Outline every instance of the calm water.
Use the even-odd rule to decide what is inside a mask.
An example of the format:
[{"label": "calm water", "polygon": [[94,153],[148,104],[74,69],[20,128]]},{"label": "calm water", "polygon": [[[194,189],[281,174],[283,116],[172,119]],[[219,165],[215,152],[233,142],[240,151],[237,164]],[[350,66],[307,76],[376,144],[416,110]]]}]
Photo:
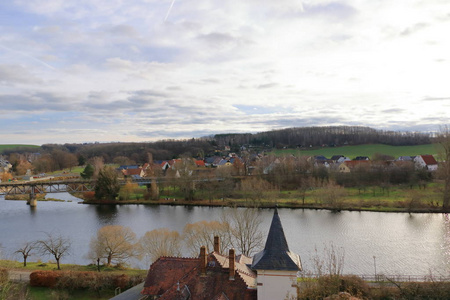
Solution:
[{"label": "calm water", "polygon": [[[386,274],[427,275],[431,271],[435,274],[450,275],[450,217],[443,214],[416,214],[394,213],[352,212],[334,213],[327,211],[292,209],[280,209],[279,212],[290,249],[301,256],[304,267],[311,270],[315,247],[320,250],[331,243],[336,247],[345,250],[344,272],[356,274],[374,274],[374,255],[377,272]],[[64,193],[51,195],[51,197],[74,201],[72,202],[38,202],[37,208],[33,209],[26,205],[24,201],[7,201],[0,195],[0,256],[5,259],[21,258],[13,256],[13,252],[25,241],[31,241],[44,237],[46,232],[68,236],[72,241],[72,256],[61,259],[63,263],[89,264],[88,260],[84,258],[88,250],[89,241],[103,225],[122,225],[130,227],[139,237],[153,229],[164,227],[181,232],[185,224],[203,220],[219,219],[222,208],[130,205],[114,206],[86,205],[78,203],[78,199]],[[264,220],[261,230],[267,233],[274,210],[264,209],[260,212]],[[148,262],[133,262],[134,267],[147,268]],[[35,262],[39,257],[35,256],[30,259]],[[43,262],[51,257],[42,257]]]}]

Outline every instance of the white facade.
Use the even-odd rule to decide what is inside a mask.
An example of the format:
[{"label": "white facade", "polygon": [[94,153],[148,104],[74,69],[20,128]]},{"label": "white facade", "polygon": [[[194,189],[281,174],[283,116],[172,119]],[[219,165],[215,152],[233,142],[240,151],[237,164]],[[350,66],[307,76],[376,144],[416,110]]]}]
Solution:
[{"label": "white facade", "polygon": [[287,271],[265,270],[257,270],[257,300],[278,300],[293,299],[297,299],[297,271]]},{"label": "white facade", "polygon": [[427,164],[421,155],[414,157],[414,163],[416,164],[416,168],[425,168],[429,171],[436,171],[438,168],[438,164]]}]

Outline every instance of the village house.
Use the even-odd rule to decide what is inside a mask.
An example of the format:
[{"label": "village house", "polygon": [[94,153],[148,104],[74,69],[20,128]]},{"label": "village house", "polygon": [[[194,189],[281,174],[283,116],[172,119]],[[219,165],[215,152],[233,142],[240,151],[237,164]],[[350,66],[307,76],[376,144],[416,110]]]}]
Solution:
[{"label": "village house", "polygon": [[7,172],[12,168],[12,165],[9,163],[10,162],[2,158],[0,158],[0,173]]},{"label": "village house", "polygon": [[234,249],[230,249],[227,255],[221,253],[219,237],[214,238],[214,251],[206,254],[206,248],[202,245],[199,257],[193,258],[171,257],[161,257],[151,265],[141,293],[146,299],[173,300],[201,299],[224,300],[280,300],[285,299],[287,295],[297,298],[297,272],[302,269],[300,257],[289,250],[277,209],[275,209],[264,250],[256,254],[252,259],[243,255],[236,256]]},{"label": "village house", "polygon": [[438,168],[438,164],[433,155],[419,155],[414,158],[414,162],[415,164],[417,169],[423,168],[429,171],[436,171]]},{"label": "village house", "polygon": [[360,169],[363,168],[367,169],[370,167],[371,163],[370,161],[366,160],[354,160],[350,161],[345,161],[339,164],[338,168],[338,172],[343,173],[347,173],[351,172],[356,169]]}]

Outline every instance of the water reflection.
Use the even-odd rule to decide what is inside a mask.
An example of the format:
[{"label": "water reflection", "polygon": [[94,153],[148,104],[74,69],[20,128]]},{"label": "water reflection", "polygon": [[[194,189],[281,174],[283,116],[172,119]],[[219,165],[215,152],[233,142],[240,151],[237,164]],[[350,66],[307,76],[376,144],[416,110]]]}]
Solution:
[{"label": "water reflection", "polygon": [[444,262],[446,266],[447,271],[450,272],[450,218],[449,214],[444,214],[443,223],[443,235],[442,250],[444,258]]},{"label": "water reflection", "polygon": [[37,209],[37,207],[35,206],[28,205],[29,207],[30,212],[30,216],[35,216]]},{"label": "water reflection", "polygon": [[95,212],[100,224],[103,226],[116,223],[115,222],[117,217],[117,206],[115,205],[94,205],[95,208]]}]

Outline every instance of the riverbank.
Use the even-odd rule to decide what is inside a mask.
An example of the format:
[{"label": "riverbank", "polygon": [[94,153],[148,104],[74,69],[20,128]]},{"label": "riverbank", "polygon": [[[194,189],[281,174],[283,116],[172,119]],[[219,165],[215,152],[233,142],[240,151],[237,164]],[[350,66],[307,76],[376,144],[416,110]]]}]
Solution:
[{"label": "riverbank", "polygon": [[127,205],[132,204],[155,205],[184,206],[234,207],[250,207],[271,208],[276,206],[282,208],[307,209],[338,211],[362,211],[416,213],[449,213],[450,210],[442,210],[442,183],[433,183],[426,186],[416,187],[397,186],[387,187],[344,188],[328,187],[313,189],[306,191],[295,190],[278,192],[279,191],[265,192],[261,198],[248,198],[244,197],[238,198],[202,199],[186,200],[177,196],[162,197],[158,200],[146,200],[142,197],[136,199],[105,201],[99,201],[85,196],[82,192],[73,195],[82,199],[84,204]]},{"label": "riverbank", "polygon": [[[52,271],[57,270],[57,264],[53,262],[32,261],[28,262],[27,260],[27,266],[23,266],[23,261],[7,260],[0,260],[0,268],[11,270],[28,272],[39,271]],[[146,275],[147,270],[136,269],[126,268],[120,266],[112,267],[101,266],[101,272],[104,272],[116,274],[126,274],[130,276],[139,275]],[[61,271],[73,271],[88,272],[93,271],[97,272],[97,266],[93,264],[86,265],[70,264],[61,264]]]}]

